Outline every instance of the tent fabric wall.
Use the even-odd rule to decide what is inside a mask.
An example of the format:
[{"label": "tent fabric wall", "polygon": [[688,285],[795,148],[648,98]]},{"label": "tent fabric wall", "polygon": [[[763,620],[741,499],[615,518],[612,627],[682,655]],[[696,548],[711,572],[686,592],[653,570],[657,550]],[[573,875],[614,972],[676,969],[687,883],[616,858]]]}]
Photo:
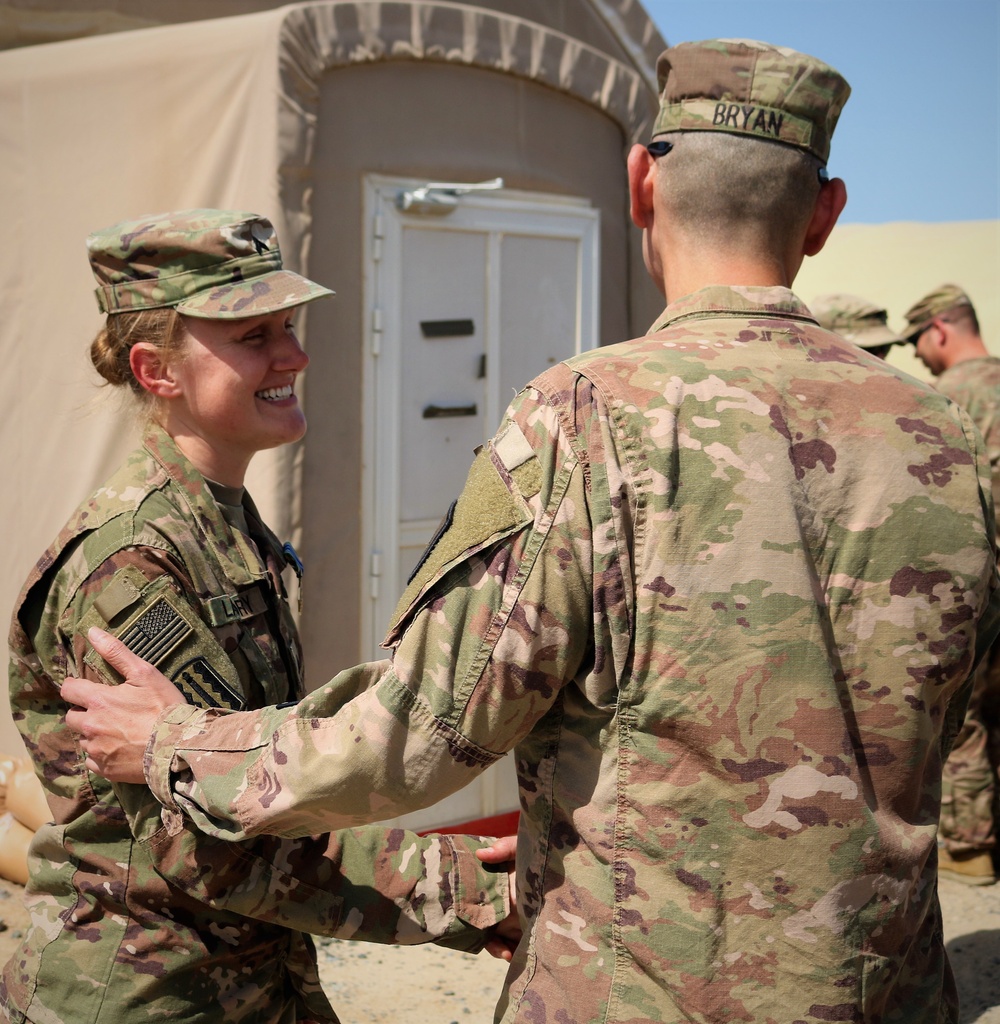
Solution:
[{"label": "tent fabric wall", "polygon": [[667,45],[656,26],[642,5],[634,0],[592,0],[592,6],[612,29],[622,44],[628,51],[636,67],[641,70],[648,86],[654,93],[658,93],[656,67],[658,58]]},{"label": "tent fabric wall", "polygon": [[[311,429],[295,467],[295,529],[291,537],[308,564],[303,625],[311,680],[322,680],[344,665],[372,653],[361,648],[358,608],[365,555],[360,551],[358,511],[343,501],[332,509],[330,496],[360,494],[360,446],[349,425],[360,422],[360,283],[353,267],[345,268],[330,251],[320,263],[311,259],[314,224],[341,225],[349,248],[362,228],[358,218],[360,177],[367,171],[472,181],[502,173],[509,187],[571,192],[590,196],[603,205],[607,232],[624,231],[624,148],[648,132],[656,111],[655,94],[642,73],[562,33],[497,11],[453,3],[329,3],[288,10],[278,48],[283,110],[280,196],[289,236],[302,244],[298,259],[340,294],[333,304],[309,311],[313,322],[322,323],[323,353],[313,348],[313,367],[304,384]],[[503,82],[526,81],[554,99],[543,115],[526,96],[518,116],[563,140],[562,155],[537,155],[534,173],[477,161],[499,148],[509,155],[526,128],[497,113],[494,125],[484,115],[481,135],[437,133],[410,112],[442,110],[420,88],[433,89],[430,66],[495,73],[471,76],[463,90],[463,109],[500,110]],[[314,219],[318,120],[341,122],[352,97],[353,128],[339,136],[340,147],[324,180],[325,216]],[[351,69],[372,65],[374,70],[394,68],[398,94],[408,97],[395,118],[384,110],[385,90],[368,76],[345,78],[342,92],[330,85]],[[571,124],[558,127],[556,105],[568,95],[606,127],[566,115]],[[602,166],[603,181],[612,180],[617,196],[597,195],[602,187],[584,183],[588,163]],[[401,81],[415,60],[422,64],[420,80]],[[616,340],[628,334],[628,316],[616,320]],[[379,157],[390,141],[395,152],[390,163]],[[433,136],[433,145],[421,146],[420,134]],[[618,128],[615,143],[607,142],[611,126]],[[588,153],[588,144],[600,148],[600,158]],[[322,404],[309,400],[322,387]],[[615,262],[623,266],[629,259],[623,251]],[[494,109],[484,96],[492,94],[498,103]]]},{"label": "tent fabric wall", "polygon": [[[136,439],[130,408],[99,388],[87,357],[87,345],[100,323],[82,241],[93,228],[145,213],[199,206],[233,207],[263,212],[275,221],[287,266],[310,273],[312,167],[320,78],[328,69],[362,63],[431,61],[495,71],[541,84],[606,114],[628,139],[641,136],[654,112],[647,67],[637,69],[560,31],[517,17],[457,3],[397,2],[332,2],[326,0],[233,17],[102,36],[0,52],[0,172],[7,243],[0,252],[0,287],[6,300],[0,343],[7,358],[0,466],[8,481],[0,511],[8,539],[0,564],[0,608],[6,617],[27,572],[78,502],[108,474]],[[284,537],[300,535],[301,451],[265,452],[254,461],[247,483],[265,516]],[[0,714],[0,750],[21,751],[12,723]],[[630,5],[603,3],[598,6],[617,17]]]},{"label": "tent fabric wall", "polygon": [[460,3],[334,2],[283,8],[277,46],[282,119],[279,158],[280,198],[293,242],[299,245],[299,265],[306,265],[310,222],[311,167],[320,79],[325,71],[348,64],[398,60],[440,61],[507,73],[553,87],[600,109],[622,126],[629,140],[637,140],[648,130],[656,110],[643,75],[600,51],[569,36],[524,19]]},{"label": "tent fabric wall", "polygon": [[[127,33],[11,51],[0,55],[0,180],[7,243],[0,250],[0,280],[6,312],[0,323],[0,343],[10,371],[4,377],[2,473],[12,485],[4,488],[0,513],[8,540],[0,561],[0,603],[5,619],[29,570],[74,508],[120,460],[136,437],[131,414],[114,396],[97,390],[86,347],[100,323],[83,241],[89,231],[128,216],[172,208],[210,205],[272,210],[278,205],[273,155],[262,160],[257,140],[275,138],[275,63],[259,60],[267,27],[248,18],[239,34],[223,23],[204,23],[196,33],[186,26]],[[264,459],[257,466],[256,492],[273,491],[274,462]],[[17,753],[21,747],[5,714],[1,748]]]},{"label": "tent fabric wall", "polygon": [[[248,14],[284,6],[281,0],[12,0],[0,5],[0,49],[46,43],[109,32]],[[639,67],[651,85],[655,85],[655,61],[666,44],[639,0],[493,0],[483,6],[530,21],[544,23]]]},{"label": "tent fabric wall", "polygon": [[0,48],[32,46],[115,32],[154,27],[162,22],[103,9],[66,11],[27,9],[4,4],[0,6]]}]

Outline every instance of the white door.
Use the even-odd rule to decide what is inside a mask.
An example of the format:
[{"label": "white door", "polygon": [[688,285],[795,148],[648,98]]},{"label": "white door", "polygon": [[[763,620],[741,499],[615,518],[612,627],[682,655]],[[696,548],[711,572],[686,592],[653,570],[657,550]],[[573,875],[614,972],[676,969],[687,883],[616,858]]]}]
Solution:
[{"label": "white door", "polygon": [[[363,531],[370,572],[362,597],[363,640],[368,656],[376,657],[396,603],[413,568],[464,481],[476,447],[491,436],[514,393],[544,369],[597,343],[598,213],[585,201],[532,193],[476,192],[458,196],[447,214],[403,212],[398,198],[421,184],[372,176],[366,182],[366,299],[370,313],[365,365]],[[506,761],[485,774],[476,784],[433,807],[398,820],[409,828],[422,828],[468,822],[518,807],[512,768]]]}]

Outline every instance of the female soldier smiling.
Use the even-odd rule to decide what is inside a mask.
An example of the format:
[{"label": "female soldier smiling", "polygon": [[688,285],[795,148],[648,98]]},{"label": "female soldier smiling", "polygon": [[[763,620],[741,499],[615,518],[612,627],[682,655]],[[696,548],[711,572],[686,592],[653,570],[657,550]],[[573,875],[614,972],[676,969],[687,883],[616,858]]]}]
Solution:
[{"label": "female soldier smiling", "polygon": [[74,673],[112,684],[119,678],[86,644],[87,628],[100,624],[171,677],[192,704],[241,709],[295,700],[303,694],[300,644],[280,574],[298,558],[264,525],[242,484],[254,453],[299,440],[307,427],[294,385],[309,361],[292,327],[296,307],[332,293],[283,267],[271,223],[245,212],[195,210],[128,221],[92,235],[87,242],[106,324],[91,345],[92,362],[108,383],[132,390],[145,416],[143,441],[112,478],[79,508],[31,574],[18,601],[11,630],[11,699],[14,715],[47,793],[53,821],[39,831],[32,847],[27,895],[33,924],[2,976],[0,1004],[11,1021],[129,1024],[152,1019],[255,1024],[337,1020],[320,987],[310,932],[387,942],[436,942],[510,956],[492,927],[511,913],[506,871],[486,870],[474,854],[487,843],[460,837],[419,837],[398,829],[360,829],[296,840],[269,837],[233,844],[199,834],[159,806],[143,786],[110,783],[87,771],[81,748],[66,726],[60,683]]}]

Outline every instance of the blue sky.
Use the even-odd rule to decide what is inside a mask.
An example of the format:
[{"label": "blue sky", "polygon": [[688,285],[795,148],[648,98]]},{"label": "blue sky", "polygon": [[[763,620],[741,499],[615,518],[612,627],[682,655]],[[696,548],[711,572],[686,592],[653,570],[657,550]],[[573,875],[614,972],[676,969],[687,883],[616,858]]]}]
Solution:
[{"label": "blue sky", "polygon": [[643,0],[643,4],[669,43],[717,37],[748,37],[794,48],[825,60],[845,76],[853,88],[833,140],[829,172],[845,179],[850,197],[842,222],[871,223],[906,220],[933,221],[1000,219],[1000,2],[996,0]]}]

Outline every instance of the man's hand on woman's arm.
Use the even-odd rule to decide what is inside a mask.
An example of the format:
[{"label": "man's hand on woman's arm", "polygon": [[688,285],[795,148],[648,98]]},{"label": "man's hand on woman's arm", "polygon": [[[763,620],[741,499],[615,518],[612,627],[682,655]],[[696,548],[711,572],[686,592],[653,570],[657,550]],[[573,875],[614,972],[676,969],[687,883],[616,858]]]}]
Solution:
[{"label": "man's hand on woman's arm", "polygon": [[88,632],[88,638],[99,655],[125,678],[120,686],[111,686],[68,676],[61,688],[62,697],[73,706],[66,715],[67,725],[79,735],[81,745],[87,756],[87,768],[113,781],[144,784],[143,760],[146,747],[160,714],[169,707],[186,701],[180,691],[154,667],[136,656],[118,639],[95,627]]}]

